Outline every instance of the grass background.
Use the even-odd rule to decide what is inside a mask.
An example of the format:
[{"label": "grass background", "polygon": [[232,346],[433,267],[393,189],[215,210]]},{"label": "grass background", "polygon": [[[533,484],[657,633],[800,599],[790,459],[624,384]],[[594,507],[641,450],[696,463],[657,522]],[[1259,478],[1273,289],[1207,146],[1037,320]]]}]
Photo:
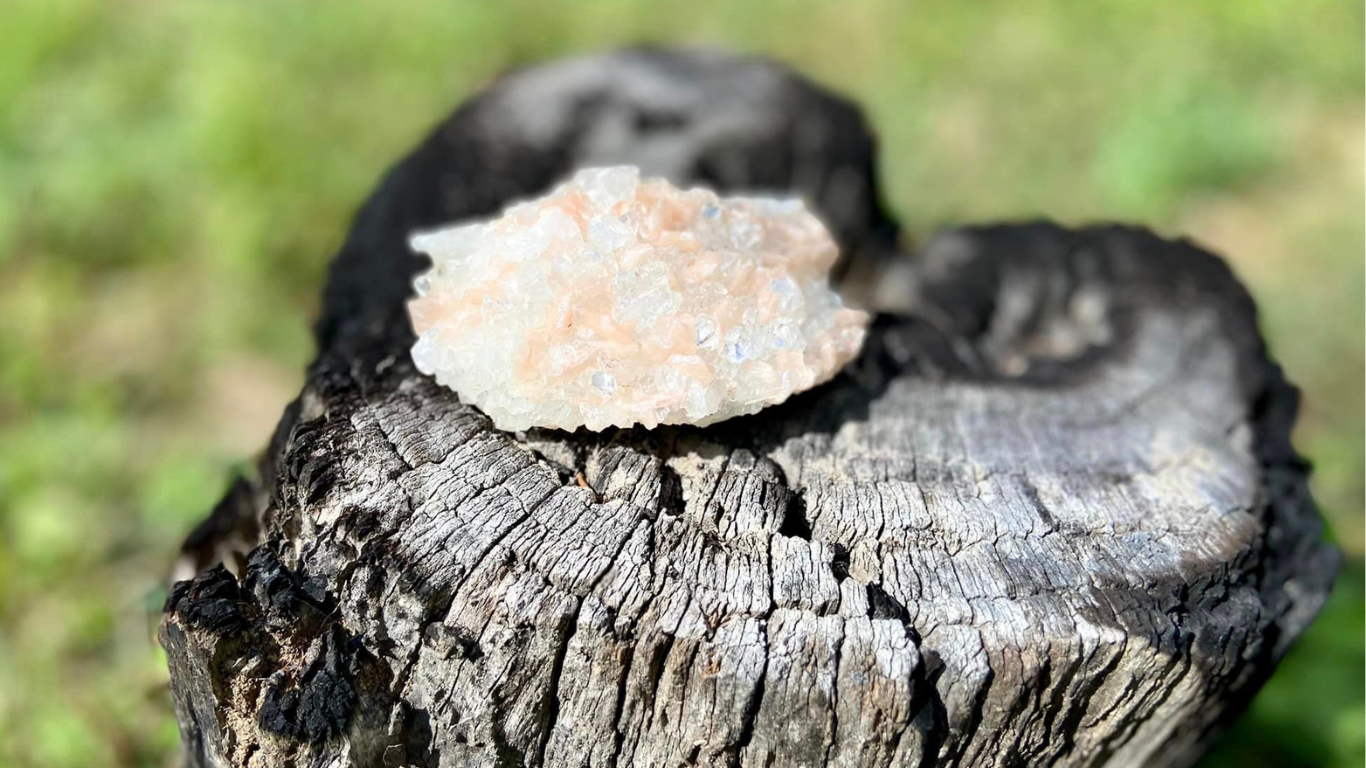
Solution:
[{"label": "grass background", "polygon": [[1363,16],[1361,4],[1342,0],[1192,0],[1188,2],[732,2],[534,2],[184,3],[119,0],[0,0],[0,766],[168,766],[176,763],[177,738],[154,632],[166,569],[179,540],[259,448],[301,381],[324,264],[339,244],[351,212],[384,169],[464,96],[510,65],[575,51],[642,40],[708,42],[774,54],[864,104],[883,142],[882,170],[890,201],[916,238],[948,223],[1045,215],[1069,222],[1127,218],[1196,237],[1229,257],[1258,299],[1272,349],[1306,393],[1297,445],[1315,462],[1314,489],[1349,562],[1328,608],[1206,766],[1362,766],[1363,749],[1363,206]]}]

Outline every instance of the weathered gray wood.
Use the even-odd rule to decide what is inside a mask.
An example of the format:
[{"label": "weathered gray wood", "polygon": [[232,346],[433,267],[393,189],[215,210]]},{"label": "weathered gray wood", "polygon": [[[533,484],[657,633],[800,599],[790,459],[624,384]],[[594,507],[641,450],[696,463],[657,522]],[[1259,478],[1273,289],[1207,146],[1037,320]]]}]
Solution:
[{"label": "weathered gray wood", "polygon": [[[1192,246],[1121,226],[1070,231],[1040,223],[947,231],[906,259],[875,196],[872,144],[856,110],[769,64],[714,55],[631,52],[521,72],[468,103],[391,173],[362,211],[333,269],[319,330],[321,353],[264,459],[259,480],[240,483],[186,545],[185,581],[173,588],[161,634],[191,766],[675,766],[1128,766],[1188,764],[1256,689],[1320,606],[1336,567],[1305,485],[1307,469],[1288,443],[1298,396],[1265,355],[1250,299],[1218,259]],[[630,160],[681,182],[794,190],[807,195],[840,236],[848,289],[883,309],[865,352],[837,381],[763,413],[705,429],[507,434],[413,370],[402,302],[416,262],[403,245],[411,229],[480,214],[545,187],[576,165]]]}]

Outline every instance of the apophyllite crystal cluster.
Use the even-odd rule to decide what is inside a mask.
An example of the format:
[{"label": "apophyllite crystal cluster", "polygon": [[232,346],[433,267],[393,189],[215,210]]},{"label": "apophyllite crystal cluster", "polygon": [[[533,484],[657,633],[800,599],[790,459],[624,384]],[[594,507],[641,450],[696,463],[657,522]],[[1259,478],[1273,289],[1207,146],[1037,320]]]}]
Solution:
[{"label": "apophyllite crystal cluster", "polygon": [[584,169],[543,198],[514,205],[493,221],[456,226],[413,236],[411,247],[432,257],[433,267],[418,277],[409,310],[418,339],[412,350],[415,366],[484,411],[503,430],[543,427],[601,430],[613,425],[705,424],[756,411],[831,378],[860,348],[868,321],[866,313],[845,307],[827,279],[838,250],[826,228],[797,200],[722,198],[704,189],[679,190],[660,178],[641,180],[635,167]]}]

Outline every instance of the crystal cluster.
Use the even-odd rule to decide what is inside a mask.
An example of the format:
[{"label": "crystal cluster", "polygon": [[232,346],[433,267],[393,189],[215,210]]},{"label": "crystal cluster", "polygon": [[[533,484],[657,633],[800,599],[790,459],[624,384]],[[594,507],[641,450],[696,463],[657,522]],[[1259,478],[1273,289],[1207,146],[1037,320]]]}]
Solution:
[{"label": "crystal cluster", "polygon": [[479,407],[504,431],[540,427],[600,430],[613,425],[705,424],[757,411],[832,377],[861,347],[869,316],[845,307],[827,279],[838,250],[827,230],[799,201],[719,197],[706,189],[678,190],[662,179],[641,180],[636,167],[584,169],[542,198],[509,207],[499,219],[414,235],[411,246],[431,256],[433,267],[415,280],[416,297],[407,305],[418,339],[411,352],[417,368]]}]

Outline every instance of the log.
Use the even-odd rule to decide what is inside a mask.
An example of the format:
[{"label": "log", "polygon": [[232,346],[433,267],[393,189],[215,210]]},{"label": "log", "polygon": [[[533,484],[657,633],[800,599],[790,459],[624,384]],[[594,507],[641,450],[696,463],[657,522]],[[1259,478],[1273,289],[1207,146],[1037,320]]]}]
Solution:
[{"label": "log", "polygon": [[[359,215],[331,270],[317,332],[320,353],[252,479],[240,480],[187,543],[160,631],[189,766],[1189,766],[1256,691],[1322,604],[1338,564],[1306,487],[1308,467],[1288,442],[1299,398],[1262,345],[1253,302],[1221,260],[1196,246],[1120,225],[1066,229],[1044,222],[947,229],[908,257],[878,196],[873,140],[857,108],[770,62],[715,53],[632,50],[517,71],[468,101],[386,176]],[[578,166],[628,162],[682,184],[801,193],[839,237],[845,290],[879,311],[863,354],[832,382],[758,414],[705,428],[500,432],[480,412],[414,370],[403,303],[420,262],[405,246],[411,230],[493,213],[510,201],[540,192]]]}]

